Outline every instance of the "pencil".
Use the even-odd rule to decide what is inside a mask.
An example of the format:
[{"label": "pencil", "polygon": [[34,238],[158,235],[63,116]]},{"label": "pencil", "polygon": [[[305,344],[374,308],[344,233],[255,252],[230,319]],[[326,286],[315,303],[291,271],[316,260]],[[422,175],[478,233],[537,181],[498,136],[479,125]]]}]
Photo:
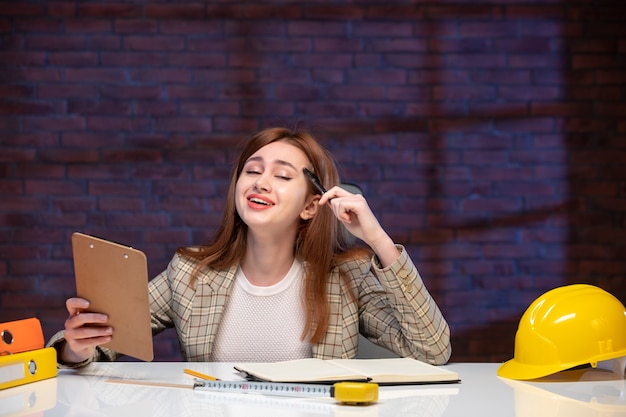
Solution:
[{"label": "pencil", "polygon": [[184,369],[184,373],[200,378],[206,380],[219,380],[218,378],[208,375],[202,373],[186,368]]}]

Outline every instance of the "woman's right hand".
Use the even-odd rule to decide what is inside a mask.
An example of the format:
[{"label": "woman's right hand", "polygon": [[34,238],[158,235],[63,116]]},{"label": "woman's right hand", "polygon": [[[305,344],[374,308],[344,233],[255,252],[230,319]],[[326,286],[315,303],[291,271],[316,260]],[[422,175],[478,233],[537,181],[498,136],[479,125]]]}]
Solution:
[{"label": "woman's right hand", "polygon": [[61,353],[61,361],[67,363],[80,363],[87,359],[91,358],[94,354],[96,346],[104,344],[111,341],[113,328],[106,326],[108,318],[106,314],[90,312],[84,312],[89,306],[89,301],[78,297],[67,299],[66,304],[69,315],[65,322],[65,332],[64,336],[66,342]]}]

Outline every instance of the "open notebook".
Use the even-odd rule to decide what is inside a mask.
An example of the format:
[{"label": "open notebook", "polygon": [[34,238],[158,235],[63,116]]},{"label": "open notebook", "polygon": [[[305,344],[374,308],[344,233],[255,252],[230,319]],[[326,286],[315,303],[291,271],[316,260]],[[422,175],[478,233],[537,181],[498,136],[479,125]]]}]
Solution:
[{"label": "open notebook", "polygon": [[450,383],[459,381],[459,375],[455,372],[410,358],[360,359],[344,359],[326,360],[314,358],[268,363],[244,363],[235,365],[235,369],[245,374],[249,379],[273,382],[330,383],[340,381],[368,381],[383,384],[390,384]]}]

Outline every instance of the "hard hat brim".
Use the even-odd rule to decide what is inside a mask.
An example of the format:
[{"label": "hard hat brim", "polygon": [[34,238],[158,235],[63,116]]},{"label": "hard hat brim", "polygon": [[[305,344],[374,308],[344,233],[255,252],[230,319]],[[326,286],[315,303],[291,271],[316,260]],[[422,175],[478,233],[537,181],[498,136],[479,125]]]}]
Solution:
[{"label": "hard hat brim", "polygon": [[569,366],[551,365],[530,365],[521,363],[513,359],[512,359],[502,364],[498,369],[497,375],[505,378],[517,380],[528,380],[535,379],[556,373],[569,368]]},{"label": "hard hat brim", "polygon": [[519,380],[531,380],[547,376],[579,366],[587,364],[591,364],[594,369],[599,361],[610,360],[624,356],[626,357],[626,350],[621,350],[597,356],[588,361],[567,364],[561,363],[545,365],[532,365],[521,363],[514,358],[502,364],[497,371],[497,375],[504,378]]}]

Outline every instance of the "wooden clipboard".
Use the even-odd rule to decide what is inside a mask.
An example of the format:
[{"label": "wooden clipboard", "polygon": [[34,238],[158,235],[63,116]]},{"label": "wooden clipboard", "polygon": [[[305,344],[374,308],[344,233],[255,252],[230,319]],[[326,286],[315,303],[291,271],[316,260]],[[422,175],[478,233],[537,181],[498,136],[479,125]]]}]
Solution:
[{"label": "wooden clipboard", "polygon": [[113,339],[104,346],[118,352],[145,361],[152,361],[154,357],[148,291],[147,259],[144,253],[136,249],[77,232],[72,235],[72,243],[77,296],[86,299],[90,302],[89,311],[108,314],[109,320],[105,325],[113,328]]}]

